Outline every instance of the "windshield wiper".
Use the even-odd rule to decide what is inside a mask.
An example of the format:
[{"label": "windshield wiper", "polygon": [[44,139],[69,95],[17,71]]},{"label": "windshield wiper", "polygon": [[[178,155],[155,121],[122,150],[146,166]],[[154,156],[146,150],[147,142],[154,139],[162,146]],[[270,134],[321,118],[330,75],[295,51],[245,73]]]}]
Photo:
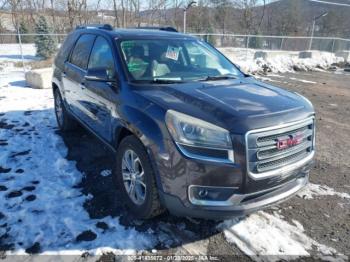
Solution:
[{"label": "windshield wiper", "polygon": [[205,78],[198,80],[199,81],[211,81],[218,80],[233,79],[237,79],[237,77],[232,75],[218,75],[216,76],[208,76]]},{"label": "windshield wiper", "polygon": [[155,79],[151,80],[134,80],[134,82],[139,83],[149,83],[153,84],[151,83],[167,84],[184,83],[184,81],[179,80],[163,79]]}]

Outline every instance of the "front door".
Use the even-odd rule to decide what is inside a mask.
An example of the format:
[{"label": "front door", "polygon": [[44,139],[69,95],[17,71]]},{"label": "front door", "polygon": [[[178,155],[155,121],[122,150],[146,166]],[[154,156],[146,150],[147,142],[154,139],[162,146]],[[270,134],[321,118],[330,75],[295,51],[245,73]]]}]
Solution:
[{"label": "front door", "polygon": [[88,65],[88,69],[106,69],[107,75],[111,82],[105,81],[85,81],[84,100],[84,104],[92,119],[90,119],[90,127],[100,136],[107,141],[111,141],[112,133],[112,122],[113,112],[116,112],[116,109],[118,97],[118,90],[114,81],[116,73],[115,68],[115,62],[113,56],[112,50],[107,40],[103,36],[98,36],[95,41],[94,45],[92,49]]}]

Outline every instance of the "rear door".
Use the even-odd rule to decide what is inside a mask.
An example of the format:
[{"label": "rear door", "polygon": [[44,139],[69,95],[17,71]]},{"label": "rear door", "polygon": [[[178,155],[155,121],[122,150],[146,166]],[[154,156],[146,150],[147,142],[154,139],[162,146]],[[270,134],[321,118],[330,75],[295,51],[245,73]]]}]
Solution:
[{"label": "rear door", "polygon": [[89,119],[88,112],[84,103],[84,98],[85,78],[88,62],[89,56],[96,36],[92,34],[82,34],[78,39],[68,59],[65,63],[64,67],[63,82],[66,92],[66,99],[71,110],[79,119],[85,122]]},{"label": "rear door", "polygon": [[112,49],[108,41],[103,36],[98,36],[95,41],[94,45],[92,49],[88,65],[88,69],[102,69],[106,70],[108,77],[111,81],[90,81],[86,80],[85,84],[84,97],[85,101],[84,102],[91,117],[89,121],[89,126],[100,136],[107,141],[111,141],[112,131],[112,121],[113,113],[116,112],[116,108],[118,101],[118,90],[115,81],[116,77],[115,62]]}]

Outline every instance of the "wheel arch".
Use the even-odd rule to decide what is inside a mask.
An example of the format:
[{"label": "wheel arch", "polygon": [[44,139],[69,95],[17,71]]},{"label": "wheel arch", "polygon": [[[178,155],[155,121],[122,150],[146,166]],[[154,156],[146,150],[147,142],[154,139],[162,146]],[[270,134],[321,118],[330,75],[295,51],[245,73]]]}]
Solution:
[{"label": "wheel arch", "polygon": [[[157,167],[156,154],[163,153],[165,150],[164,139],[164,135],[156,120],[155,120],[142,111],[134,108],[129,107],[123,110],[125,116],[127,116],[117,128],[115,128],[114,135],[114,139],[113,144],[116,151],[121,140],[130,135],[135,136],[141,143],[145,148],[150,160],[152,167],[153,167],[156,183],[158,190],[163,191],[163,187],[161,181],[160,175]],[[160,113],[158,109],[157,113]]]}]

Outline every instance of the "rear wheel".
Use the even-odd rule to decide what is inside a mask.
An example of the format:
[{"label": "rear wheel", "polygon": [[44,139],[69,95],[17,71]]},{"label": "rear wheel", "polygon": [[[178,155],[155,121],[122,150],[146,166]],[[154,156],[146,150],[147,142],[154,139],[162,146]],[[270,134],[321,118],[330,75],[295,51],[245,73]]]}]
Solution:
[{"label": "rear wheel", "polygon": [[62,97],[58,88],[57,87],[54,91],[54,102],[56,119],[59,127],[62,131],[67,131],[75,129],[77,126],[77,122],[71,117],[67,111],[63,102]]},{"label": "rear wheel", "polygon": [[154,178],[154,172],[149,160],[148,154],[140,141],[135,136],[128,136],[122,140],[117,150],[116,163],[113,176],[116,186],[118,187],[122,194],[123,199],[129,210],[135,217],[143,219],[151,218],[158,215],[164,211],[160,204],[158,196],[158,193]]}]

